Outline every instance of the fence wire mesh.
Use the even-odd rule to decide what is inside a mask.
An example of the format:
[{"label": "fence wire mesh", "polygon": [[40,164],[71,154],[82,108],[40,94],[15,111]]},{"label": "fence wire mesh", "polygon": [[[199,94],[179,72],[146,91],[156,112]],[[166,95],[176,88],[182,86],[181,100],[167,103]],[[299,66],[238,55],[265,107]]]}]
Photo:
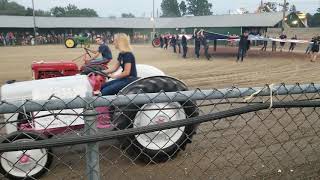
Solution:
[{"label": "fence wire mesh", "polygon": [[0,125],[1,144],[0,177],[7,179],[92,179],[275,179],[317,179],[320,174],[320,135],[319,107],[320,103],[320,86],[315,84],[305,85],[282,85],[276,86],[269,86],[258,88],[237,88],[217,90],[198,90],[183,92],[162,92],[149,94],[140,90],[138,94],[121,94],[117,96],[84,98],[80,96],[70,100],[62,99],[53,95],[49,100],[43,101],[26,100],[17,102],[1,101],[0,112],[3,116]]}]

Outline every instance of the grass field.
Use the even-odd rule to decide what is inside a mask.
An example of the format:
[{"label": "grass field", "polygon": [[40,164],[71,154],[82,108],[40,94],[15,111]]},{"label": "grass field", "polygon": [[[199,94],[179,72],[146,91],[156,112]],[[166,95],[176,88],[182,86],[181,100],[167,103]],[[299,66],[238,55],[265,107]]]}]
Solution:
[{"label": "grass field", "polygon": [[[106,145],[101,148],[101,172],[106,179],[150,179],[154,180],[171,179],[226,179],[238,179],[242,175],[247,175],[245,179],[284,179],[274,170],[285,165],[297,171],[307,174],[306,169],[320,166],[310,163],[301,167],[295,167],[306,162],[318,161],[319,152],[314,150],[320,147],[320,139],[315,132],[320,132],[320,125],[316,111],[294,109],[292,110],[269,110],[223,119],[218,122],[211,122],[203,124],[199,127],[199,131],[191,145],[174,160],[166,163],[155,165],[135,164],[124,154],[118,149],[118,145],[111,146]],[[138,63],[151,65],[159,68],[169,75],[182,80],[193,89],[199,88],[204,89],[239,87],[260,87],[271,83],[275,84],[280,83],[293,84],[298,82],[302,84],[319,83],[320,58],[316,63],[310,62],[309,57],[301,53],[281,53],[261,52],[255,49],[251,50],[243,63],[235,63],[236,49],[231,47],[220,47],[217,52],[211,52],[213,56],[212,60],[208,61],[203,58],[195,61],[191,48],[187,59],[183,59],[177,54],[173,54],[171,50],[154,49],[148,45],[134,45],[134,52]],[[71,60],[83,54],[83,49],[67,49],[62,46],[39,46],[35,47],[12,47],[0,48],[0,85],[7,80],[15,79],[20,81],[31,79],[31,62],[36,61],[42,61]],[[48,175],[42,179],[48,180],[63,179],[86,179],[85,172],[85,152],[75,146],[55,149],[56,159]],[[117,53],[112,47],[113,55],[116,60]],[[261,178],[255,172],[260,172],[262,176],[268,178]],[[220,111],[231,107],[221,106]],[[307,144],[312,141],[311,149]],[[218,111],[219,107],[215,107],[214,112]],[[303,159],[306,156],[308,160]]]}]

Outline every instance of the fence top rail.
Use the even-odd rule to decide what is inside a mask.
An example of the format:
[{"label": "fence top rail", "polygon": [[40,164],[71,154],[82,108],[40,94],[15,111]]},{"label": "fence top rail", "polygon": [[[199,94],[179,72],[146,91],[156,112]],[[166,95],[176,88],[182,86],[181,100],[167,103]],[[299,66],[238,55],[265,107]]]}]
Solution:
[{"label": "fence top rail", "polygon": [[71,99],[60,99],[54,96],[48,100],[38,100],[4,101],[0,101],[0,114],[3,114],[19,112],[27,112],[55,110],[72,109],[93,107],[110,106],[110,105],[121,106],[127,105],[131,103],[138,104],[154,103],[173,102],[182,102],[190,100],[212,100],[217,99],[240,98],[247,97],[257,92],[256,96],[270,96],[270,90],[272,90],[273,95],[292,95],[297,94],[320,93],[320,84],[302,84],[289,85],[282,84],[274,86],[267,85],[263,87],[245,88],[239,88],[235,87],[224,89],[202,90],[198,89],[190,91],[172,92],[146,93],[123,95],[121,94],[113,96],[95,97],[85,97],[87,98],[78,97]]}]

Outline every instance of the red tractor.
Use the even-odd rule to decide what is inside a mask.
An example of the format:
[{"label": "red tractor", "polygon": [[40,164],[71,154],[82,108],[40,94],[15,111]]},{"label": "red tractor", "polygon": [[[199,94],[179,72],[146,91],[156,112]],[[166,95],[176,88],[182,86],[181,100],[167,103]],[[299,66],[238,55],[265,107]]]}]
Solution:
[{"label": "red tractor", "polygon": [[[1,87],[1,100],[8,101],[23,100],[27,99],[36,100],[48,100],[53,94],[60,99],[70,99],[78,97],[83,97],[94,96],[100,91],[101,85],[107,81],[104,73],[100,69],[90,68],[88,75],[77,75],[81,69],[73,62],[40,62],[31,64],[35,80],[23,82],[15,82]],[[198,116],[198,109],[193,101],[186,102],[148,103],[141,105],[128,105],[125,107],[99,107],[95,109],[99,113],[104,113],[97,117],[97,129],[104,129],[115,130],[138,127],[180,120],[192,117]],[[64,134],[71,131],[80,130],[84,127],[84,121],[83,117],[74,115],[56,115],[52,116],[52,112],[40,111],[40,112],[5,114],[4,116],[7,123],[4,127],[8,137],[1,143],[27,142],[45,139],[60,134]],[[192,137],[196,131],[196,124],[182,127],[144,134],[131,136],[121,139],[124,149],[136,158],[146,162],[165,162],[176,157],[179,151],[184,150],[187,144],[191,142]],[[40,177],[48,171],[52,162],[53,157],[51,148],[36,149],[24,151],[6,152],[2,153],[0,157],[0,173],[11,179],[32,179]],[[165,75],[162,71],[154,67],[146,65],[137,65],[137,71],[139,79],[129,85],[121,90],[120,94],[136,94],[142,91],[145,93],[156,93],[162,91],[169,92],[189,90],[187,86],[179,80]],[[54,111],[57,113],[81,114],[85,109],[75,109],[73,110]],[[118,109],[120,112],[109,113],[109,109]],[[125,111],[126,108],[137,109],[133,111]]]}]

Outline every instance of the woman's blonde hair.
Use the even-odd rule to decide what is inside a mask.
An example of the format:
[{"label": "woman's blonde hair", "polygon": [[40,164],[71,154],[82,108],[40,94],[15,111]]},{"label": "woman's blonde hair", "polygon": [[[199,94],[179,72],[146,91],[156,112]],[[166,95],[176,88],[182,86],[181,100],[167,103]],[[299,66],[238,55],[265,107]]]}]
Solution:
[{"label": "woman's blonde hair", "polygon": [[115,34],[114,39],[114,43],[116,48],[121,52],[132,52],[132,48],[130,44],[130,37],[124,33],[117,33],[119,34]]}]

